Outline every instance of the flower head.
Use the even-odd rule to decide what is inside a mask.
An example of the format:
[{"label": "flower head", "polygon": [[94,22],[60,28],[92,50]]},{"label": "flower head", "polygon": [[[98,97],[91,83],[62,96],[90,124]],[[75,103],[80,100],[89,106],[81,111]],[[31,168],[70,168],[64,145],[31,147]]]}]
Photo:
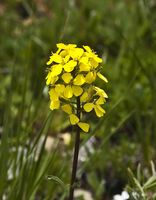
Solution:
[{"label": "flower head", "polygon": [[105,102],[107,97],[108,97],[104,90],[94,85],[96,79],[99,78],[105,82],[108,82],[106,78],[99,72],[101,67],[102,59],[88,46],[83,46],[83,48],[79,48],[74,44],[68,44],[58,43],[57,46],[58,50],[50,56],[48,63],[47,61],[48,69],[48,73],[46,79],[46,83],[49,87],[50,105],[51,110],[57,109],[61,109],[70,116],[69,118],[72,125],[77,125],[85,132],[89,132],[89,124],[80,120],[76,114],[76,109],[75,104],[78,97],[80,101],[80,107],[81,111],[86,112],[90,112],[94,110],[95,114],[99,117],[102,117],[106,111],[101,107]]}]

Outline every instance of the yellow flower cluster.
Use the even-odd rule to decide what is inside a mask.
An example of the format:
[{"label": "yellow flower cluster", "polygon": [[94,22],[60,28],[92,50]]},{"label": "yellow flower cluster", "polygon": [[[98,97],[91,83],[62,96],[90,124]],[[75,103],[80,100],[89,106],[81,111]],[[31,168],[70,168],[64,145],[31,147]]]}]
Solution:
[{"label": "yellow flower cluster", "polygon": [[92,51],[89,46],[83,46],[83,48],[79,48],[74,44],[68,44],[58,43],[57,46],[58,50],[51,55],[47,65],[49,65],[48,72],[46,79],[46,85],[50,86],[49,93],[51,102],[50,105],[51,110],[62,108],[61,109],[69,115],[69,118],[72,125],[77,125],[85,132],[89,132],[89,124],[87,123],[81,122],[76,113],[76,100],[79,98],[81,112],[91,112],[93,109],[98,117],[102,117],[105,112],[105,110],[100,106],[105,103],[105,99],[108,97],[105,91],[94,85],[96,78],[98,77],[107,83],[107,79],[99,72],[100,68],[99,64],[102,63],[102,59],[98,57],[96,53]]}]

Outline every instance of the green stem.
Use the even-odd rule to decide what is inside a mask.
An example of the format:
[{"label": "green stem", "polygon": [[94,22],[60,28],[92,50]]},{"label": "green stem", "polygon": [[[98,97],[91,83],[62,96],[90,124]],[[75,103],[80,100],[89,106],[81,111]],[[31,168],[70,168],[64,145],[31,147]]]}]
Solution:
[{"label": "green stem", "polygon": [[[74,155],[72,169],[72,173],[70,186],[69,199],[67,200],[73,200],[74,194],[75,185],[76,179],[76,175],[78,160],[79,149],[80,143],[80,129],[78,125],[77,124],[77,129],[75,137],[75,142]],[[77,116],[80,120],[80,99],[78,96],[77,101]]]}]

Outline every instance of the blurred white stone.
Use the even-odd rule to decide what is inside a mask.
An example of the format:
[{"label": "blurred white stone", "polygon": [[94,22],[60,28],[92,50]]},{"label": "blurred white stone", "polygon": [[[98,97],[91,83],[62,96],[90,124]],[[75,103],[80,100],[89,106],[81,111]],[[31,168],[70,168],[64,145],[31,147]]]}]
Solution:
[{"label": "blurred white stone", "polygon": [[[55,145],[54,145],[56,141],[55,140],[53,137],[48,136],[45,144],[45,150],[49,152],[50,152]],[[44,138],[43,137],[43,139],[44,139]]]},{"label": "blurred white stone", "polygon": [[82,197],[85,199],[83,200],[93,200],[91,193],[85,190],[80,189],[76,189],[74,193],[74,196],[75,198]]},{"label": "blurred white stone", "polygon": [[124,190],[121,194],[120,196],[120,194],[114,195],[113,200],[128,200],[129,198],[129,194],[125,191]]},{"label": "blurred white stone", "polygon": [[65,134],[61,134],[61,138],[63,139],[64,144],[68,146],[70,144],[71,140],[71,134],[69,133],[63,133]]}]

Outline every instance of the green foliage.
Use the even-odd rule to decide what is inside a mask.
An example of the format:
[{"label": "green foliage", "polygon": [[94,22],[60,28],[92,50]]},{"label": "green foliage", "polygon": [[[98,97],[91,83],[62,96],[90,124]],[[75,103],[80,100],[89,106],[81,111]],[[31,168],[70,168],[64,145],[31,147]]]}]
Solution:
[{"label": "green foliage", "polygon": [[150,174],[148,170],[145,168],[142,172],[141,169],[141,165],[138,165],[137,174],[137,176],[136,177],[130,169],[128,169],[129,177],[129,183],[127,187],[128,192],[129,190],[130,198],[133,200],[141,200],[139,199],[148,200],[155,200],[156,196],[156,191],[155,193],[156,187],[156,174],[155,167],[153,162],[151,162],[151,170],[152,174]]},{"label": "green foliage", "polygon": [[[87,44],[97,51],[99,55],[106,60],[102,73],[108,78],[109,82],[106,89],[102,82],[97,83],[109,94],[109,101],[105,107],[106,113],[105,117],[99,120],[91,114],[85,117],[93,125],[90,134],[83,134],[81,146],[83,147],[90,141],[91,135],[95,140],[93,146],[94,152],[87,151],[87,158],[85,162],[81,162],[78,174],[80,182],[80,187],[90,191],[96,200],[107,199],[112,199],[113,194],[120,193],[128,182],[127,173],[127,167],[135,172],[139,161],[145,169],[141,176],[145,181],[139,179],[133,175],[133,183],[141,193],[142,189],[145,197],[152,191],[152,187],[156,179],[147,177],[145,171],[151,169],[148,165],[151,160],[155,160],[156,156],[155,148],[156,144],[156,84],[155,80],[156,70],[155,64],[156,60],[156,36],[155,25],[156,15],[155,11],[156,5],[153,0],[133,0],[129,1],[117,0],[85,0],[38,1],[22,0],[2,0],[0,4],[0,42],[1,46],[0,57],[0,134],[0,199],[4,199],[5,194],[8,200],[29,200],[39,199],[43,200],[65,199],[70,181],[70,172],[72,149],[72,145],[66,145],[59,139],[66,132],[70,132],[71,128],[67,119],[61,112],[50,113],[48,95],[45,87],[46,65],[51,50],[56,50],[55,44],[62,41],[66,43],[76,43],[80,45]],[[51,151],[47,151],[45,147],[49,136],[53,138],[55,144]],[[130,185],[132,192],[135,186]],[[50,175],[51,180],[47,179]]]}]

